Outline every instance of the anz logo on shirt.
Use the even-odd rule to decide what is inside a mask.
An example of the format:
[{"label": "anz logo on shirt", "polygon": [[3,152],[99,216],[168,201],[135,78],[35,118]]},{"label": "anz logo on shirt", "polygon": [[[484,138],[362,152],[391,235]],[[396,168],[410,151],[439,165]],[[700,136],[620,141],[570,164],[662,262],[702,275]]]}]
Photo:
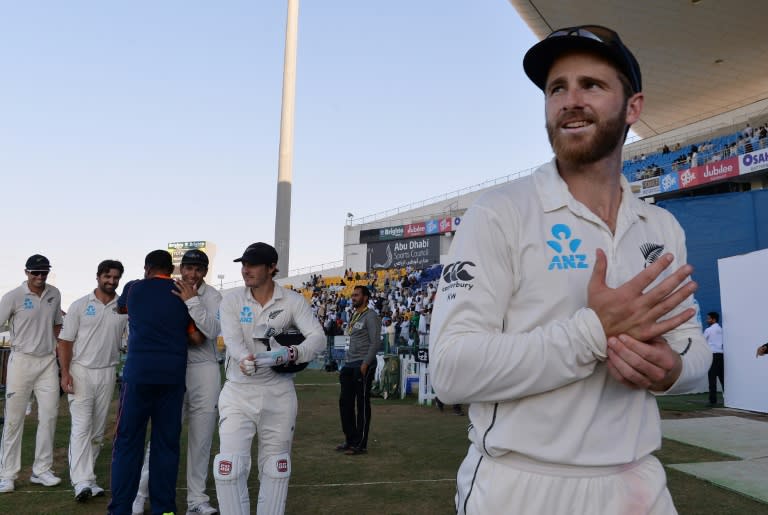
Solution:
[{"label": "anz logo on shirt", "polygon": [[572,234],[570,227],[564,224],[554,224],[551,229],[551,233],[555,239],[547,241],[548,246],[554,250],[557,254],[552,258],[548,266],[548,270],[587,269],[590,267],[586,261],[587,255],[578,252],[583,240],[576,238],[571,238]]},{"label": "anz logo on shirt", "polygon": [[253,314],[252,310],[248,306],[244,306],[241,311],[240,316],[240,323],[243,324],[248,323],[252,323],[253,321]]},{"label": "anz logo on shirt", "polygon": [[89,304],[86,309],[85,314],[85,316],[96,316],[96,311],[95,307],[91,304]]},{"label": "anz logo on shirt", "polygon": [[26,298],[24,299],[23,308],[25,310],[30,310],[34,309],[34,305],[32,301],[30,299]]}]

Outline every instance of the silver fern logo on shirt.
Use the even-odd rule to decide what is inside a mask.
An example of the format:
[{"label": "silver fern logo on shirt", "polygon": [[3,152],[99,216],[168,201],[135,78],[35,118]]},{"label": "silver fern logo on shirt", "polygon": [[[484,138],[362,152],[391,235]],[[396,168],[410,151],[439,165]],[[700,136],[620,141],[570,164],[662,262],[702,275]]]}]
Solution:
[{"label": "silver fern logo on shirt", "polygon": [[572,238],[573,234],[571,228],[565,224],[554,224],[551,229],[551,233],[554,238],[553,240],[547,240],[547,245],[557,253],[550,261],[548,266],[548,270],[588,269],[587,255],[578,252],[581,246],[582,240],[578,238]]},{"label": "silver fern logo on shirt", "polygon": [[664,244],[648,243],[644,243],[644,244],[640,246],[640,249],[644,258],[644,267],[648,266],[655,262],[663,253],[664,249]]}]

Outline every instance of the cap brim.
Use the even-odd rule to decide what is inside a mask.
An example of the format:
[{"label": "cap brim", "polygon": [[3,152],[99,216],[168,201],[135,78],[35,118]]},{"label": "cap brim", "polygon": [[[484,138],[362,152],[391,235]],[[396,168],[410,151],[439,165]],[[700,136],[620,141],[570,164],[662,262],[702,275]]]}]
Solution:
[{"label": "cap brim", "polygon": [[263,261],[265,260],[255,259],[243,258],[239,258],[232,261],[235,262],[241,262],[253,265],[268,264],[272,264],[271,262]]},{"label": "cap brim", "polygon": [[612,49],[601,42],[592,39],[581,37],[555,37],[542,40],[528,50],[523,59],[523,67],[526,74],[532,82],[542,90],[545,90],[547,78],[554,61],[567,52],[586,51],[598,54],[609,60],[626,75],[627,71],[621,65],[621,58]]}]

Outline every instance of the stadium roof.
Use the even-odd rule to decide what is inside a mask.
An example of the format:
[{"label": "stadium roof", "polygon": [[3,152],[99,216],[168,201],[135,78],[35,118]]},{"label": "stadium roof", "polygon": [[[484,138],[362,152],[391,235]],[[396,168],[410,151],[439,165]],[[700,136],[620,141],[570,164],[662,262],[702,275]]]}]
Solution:
[{"label": "stadium roof", "polygon": [[761,0],[569,0],[509,0],[522,18],[540,39],[555,29],[582,24],[599,24],[615,29],[640,62],[646,99],[643,118],[632,127],[639,136],[646,137],[664,133],[768,98],[768,67],[764,64],[768,51],[768,38],[765,33],[768,22],[768,2]]}]

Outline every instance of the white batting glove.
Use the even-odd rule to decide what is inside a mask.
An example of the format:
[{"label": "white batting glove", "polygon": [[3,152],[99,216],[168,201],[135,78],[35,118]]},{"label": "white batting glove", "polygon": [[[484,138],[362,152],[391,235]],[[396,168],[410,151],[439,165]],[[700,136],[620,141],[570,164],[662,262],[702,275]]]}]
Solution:
[{"label": "white batting glove", "polygon": [[[250,376],[254,375],[256,371],[256,367],[255,360],[245,358],[245,359],[241,360],[239,365],[241,372],[245,375]],[[254,357],[249,355],[248,357]]]},{"label": "white batting glove", "polygon": [[295,361],[297,354],[296,349],[292,346],[288,347],[281,347],[276,350],[260,352],[255,355],[255,360],[257,368],[258,367],[282,365],[287,363],[290,361]]},{"label": "white batting glove", "polygon": [[282,365],[288,362],[289,353],[287,347],[280,347],[279,349],[270,351],[260,352],[255,354],[255,362],[257,367],[265,367],[278,365]]}]

